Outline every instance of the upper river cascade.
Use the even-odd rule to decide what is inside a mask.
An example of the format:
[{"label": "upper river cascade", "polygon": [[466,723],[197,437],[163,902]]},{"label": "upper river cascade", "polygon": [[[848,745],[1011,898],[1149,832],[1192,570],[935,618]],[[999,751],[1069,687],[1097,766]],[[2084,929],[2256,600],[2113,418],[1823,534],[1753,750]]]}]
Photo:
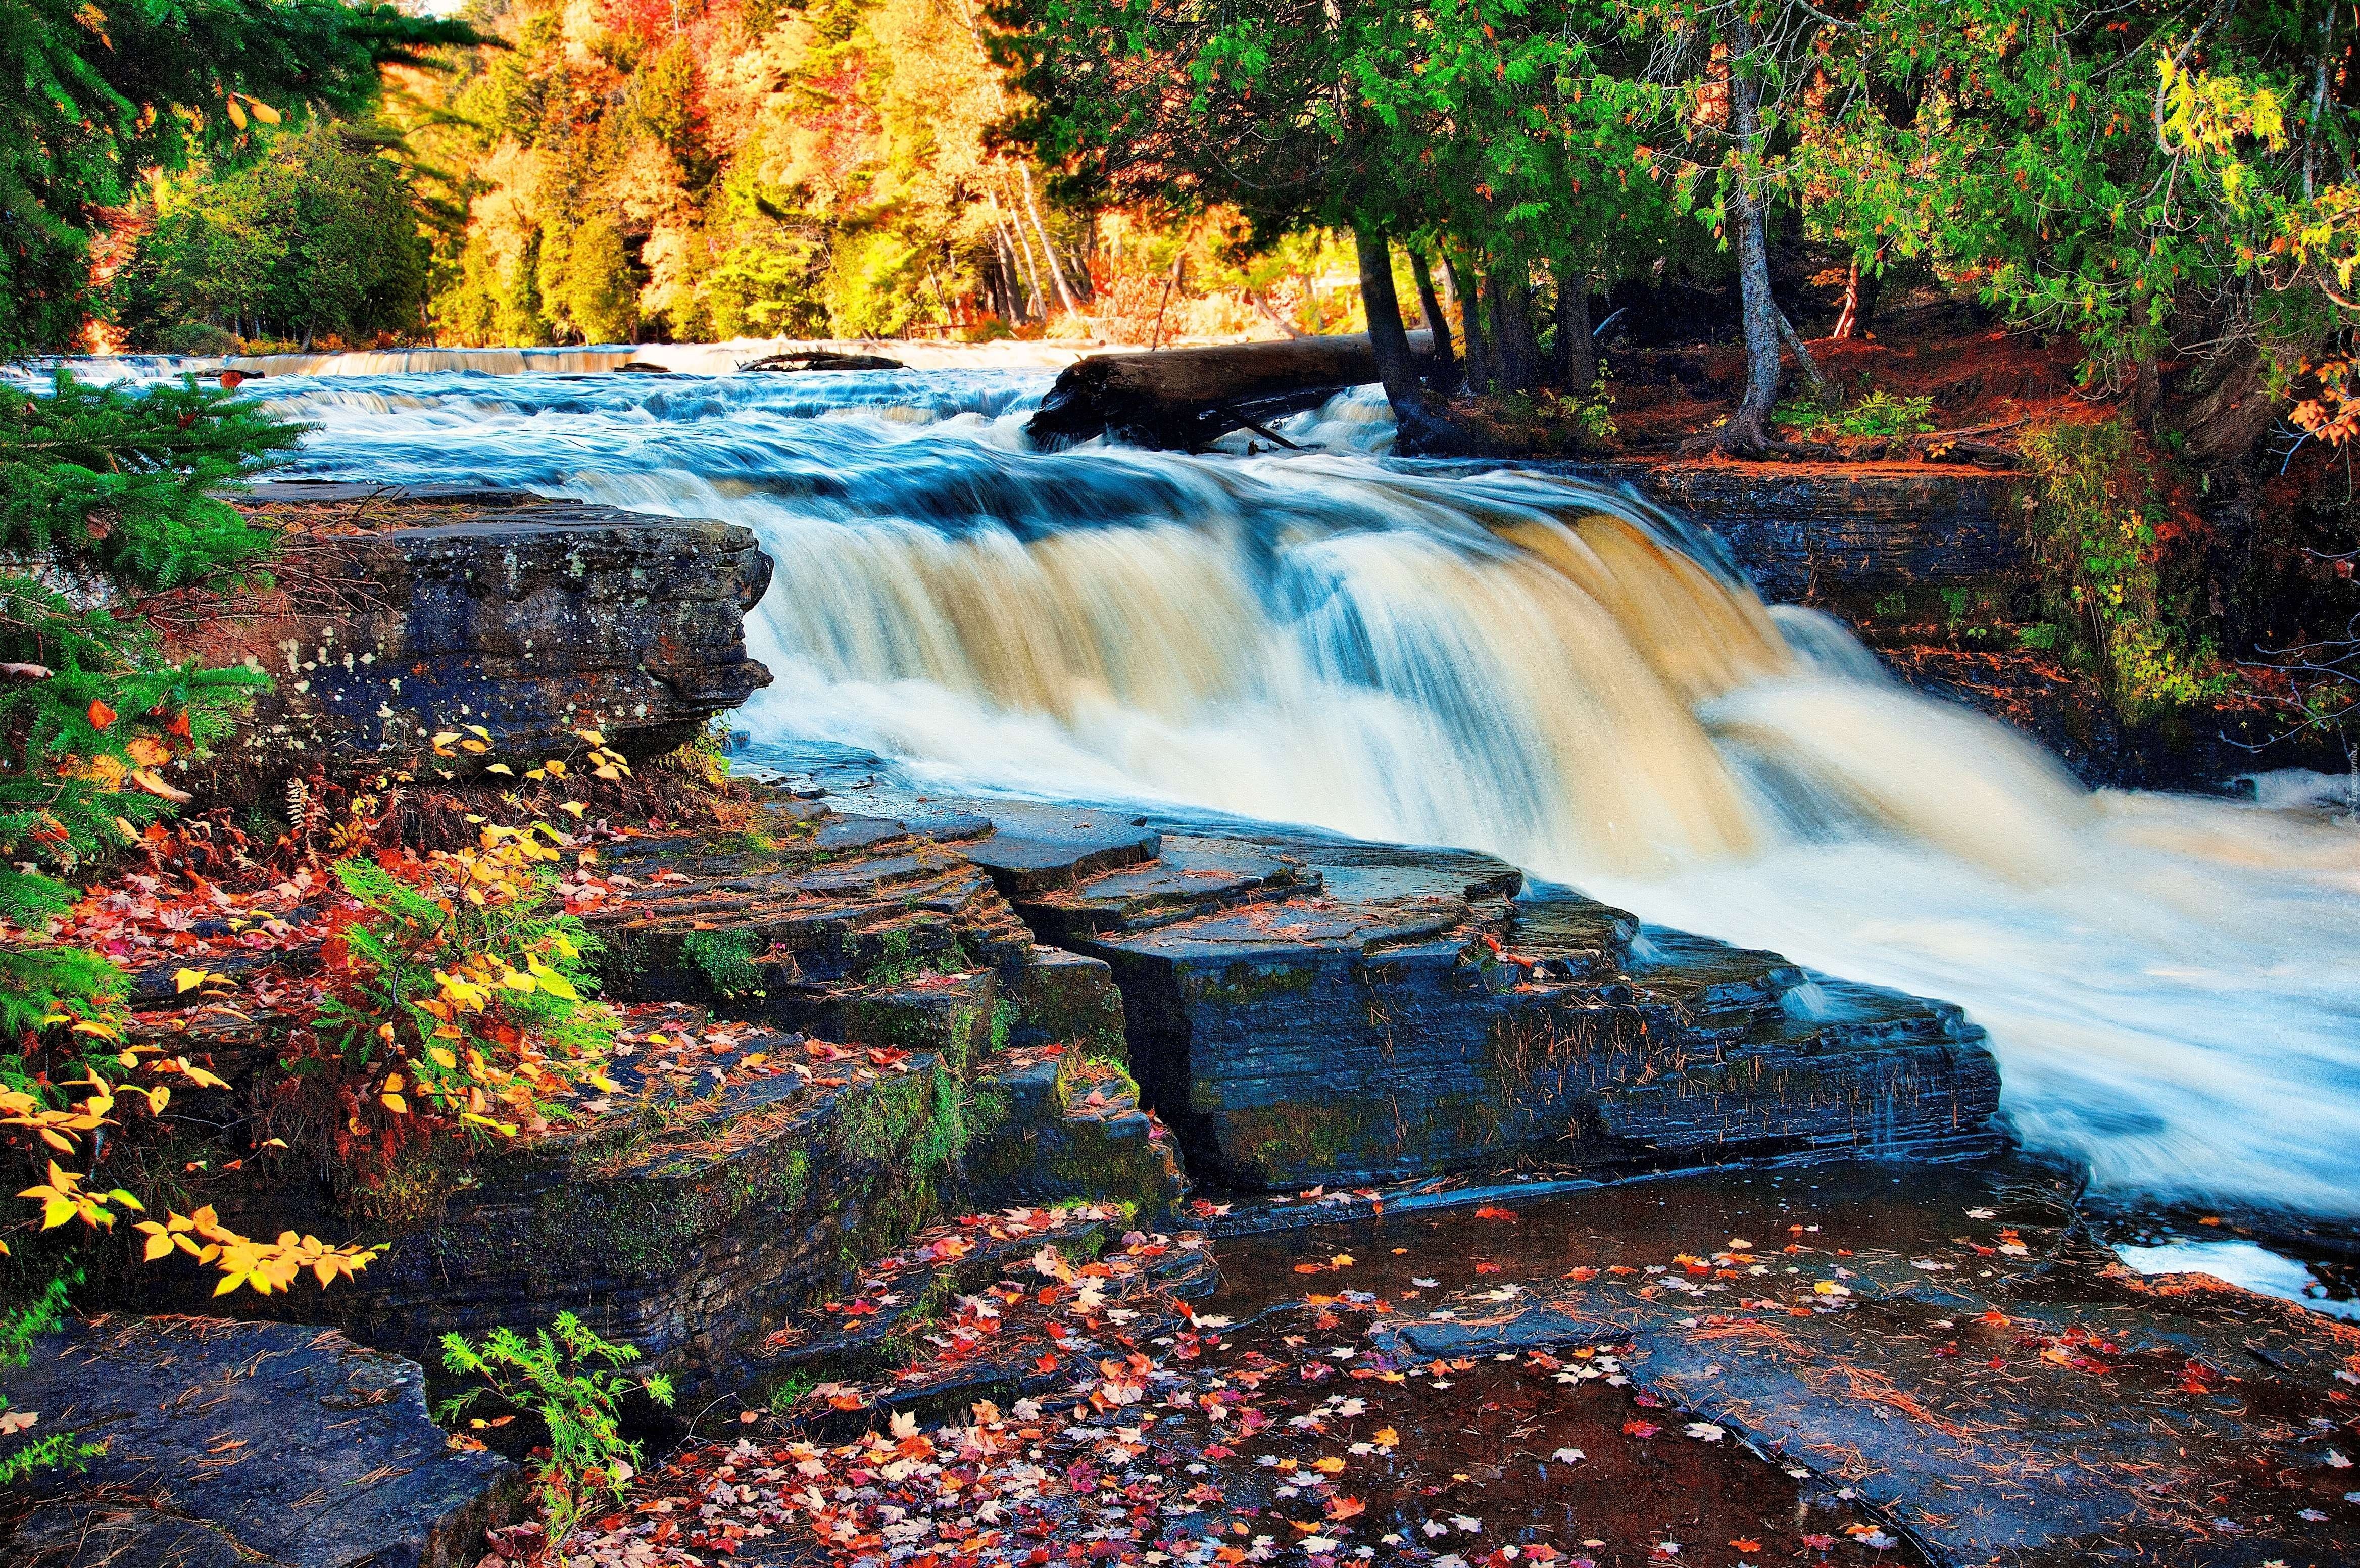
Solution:
[{"label": "upper river cascade", "polygon": [[312,478],[492,485],[752,528],[777,565],[748,641],[777,679],[737,715],[758,762],[863,751],[890,762],[910,787],[1131,805],[1182,822],[1197,814],[1482,850],[1657,922],[1784,953],[1817,970],[1958,1002],[1991,1036],[2012,1121],[2027,1146],[2085,1158],[2099,1189],[2131,1196],[2360,1213],[2360,831],[2220,798],[2084,790],[2037,747],[1987,719],[1903,690],[1836,622],[1808,609],[1765,605],[1709,533],[1617,489],[1513,467],[1473,474],[1391,459],[1382,400],[1350,393],[1283,427],[1305,454],[1179,455],[1099,444],[1037,454],[1022,429],[1050,378],[1018,368],[696,378],[376,367],[326,363],[252,387],[277,412],[317,426],[290,474]]}]

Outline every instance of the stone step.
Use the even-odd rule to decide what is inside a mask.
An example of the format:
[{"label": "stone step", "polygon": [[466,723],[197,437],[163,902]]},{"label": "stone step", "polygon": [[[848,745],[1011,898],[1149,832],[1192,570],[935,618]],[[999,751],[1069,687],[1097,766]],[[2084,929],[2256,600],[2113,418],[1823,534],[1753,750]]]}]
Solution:
[{"label": "stone step", "polygon": [[1125,1206],[1148,1229],[1166,1223],[1176,1214],[1184,1186],[1174,1141],[1156,1120],[1139,1106],[1139,1087],[1118,1063],[1093,1059],[1076,1050],[1051,1047],[1012,1050],[978,1073],[974,1091],[978,1124],[990,1120],[968,1149],[963,1168],[962,1203],[978,1211],[1080,1201]]},{"label": "stone step", "polygon": [[1054,943],[1109,931],[1143,929],[1207,912],[1278,898],[1316,894],[1320,886],[1318,873],[1307,871],[1301,861],[1239,841],[1164,835],[1156,859],[1083,878],[1071,886],[1016,897],[1016,910],[1040,940]]}]

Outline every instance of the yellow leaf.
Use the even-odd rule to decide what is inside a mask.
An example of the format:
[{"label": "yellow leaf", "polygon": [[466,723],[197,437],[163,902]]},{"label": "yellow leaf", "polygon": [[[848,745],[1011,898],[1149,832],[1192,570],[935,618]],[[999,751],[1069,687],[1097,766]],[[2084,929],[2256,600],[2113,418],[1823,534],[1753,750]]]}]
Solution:
[{"label": "yellow leaf", "polygon": [[213,977],[207,971],[200,969],[181,968],[176,971],[175,980],[176,992],[183,993],[202,984]]},{"label": "yellow leaf", "polygon": [[281,118],[279,112],[270,105],[257,99],[249,98],[246,101],[253,116],[266,124],[278,125]]},{"label": "yellow leaf", "polygon": [[586,808],[582,803],[573,801],[561,802],[559,807],[577,818],[585,815]]},{"label": "yellow leaf", "polygon": [[380,1102],[389,1111],[398,1115],[406,1115],[409,1110],[406,1101],[402,1095],[393,1092],[388,1092],[380,1094]]},{"label": "yellow leaf", "polygon": [[456,1054],[446,1047],[436,1046],[429,1048],[430,1058],[445,1069],[455,1069],[457,1063]]},{"label": "yellow leaf", "polygon": [[404,1087],[404,1080],[401,1073],[396,1072],[388,1075],[383,1086],[387,1091],[399,1091]]},{"label": "yellow leaf", "polygon": [[564,977],[546,966],[535,965],[533,971],[541,991],[568,1001],[580,1001],[580,993]]},{"label": "yellow leaf", "polygon": [[595,776],[602,780],[612,782],[617,781],[622,776],[617,768],[611,765],[605,765],[595,770]]},{"label": "yellow leaf", "polygon": [[488,729],[479,725],[467,725],[461,727],[476,737],[488,740],[490,737]]},{"label": "yellow leaf", "polygon": [[583,729],[574,732],[580,738],[594,746],[604,746],[603,733],[595,729]]},{"label": "yellow leaf", "polygon": [[485,771],[487,773],[513,776],[512,771],[507,763],[495,762],[487,765]]},{"label": "yellow leaf", "polygon": [[224,101],[226,110],[234,125],[240,129],[246,128],[248,123],[246,112],[235,95],[229,95]]},{"label": "yellow leaf", "polygon": [[143,1261],[153,1262],[169,1255],[175,1248],[170,1234],[159,1230],[148,1236],[145,1245]]},{"label": "yellow leaf", "polygon": [[486,741],[471,739],[464,739],[459,743],[460,749],[473,754],[481,754],[489,751],[489,746]]},{"label": "yellow leaf", "polygon": [[[241,1273],[227,1273],[218,1285],[213,1294],[216,1297],[231,1293],[246,1281],[246,1276]],[[258,1282],[257,1288],[259,1292],[261,1288]]]},{"label": "yellow leaf", "polygon": [[71,1032],[92,1035],[106,1038],[119,1038],[118,1031],[110,1025],[92,1020],[82,1020],[73,1025]]},{"label": "yellow leaf", "polygon": [[49,1198],[44,1204],[43,1230],[54,1228],[73,1218],[78,1212],[77,1205],[70,1201],[60,1198]]},{"label": "yellow leaf", "polygon": [[551,759],[544,762],[543,767],[553,777],[563,778],[566,773],[566,764],[560,759]]}]

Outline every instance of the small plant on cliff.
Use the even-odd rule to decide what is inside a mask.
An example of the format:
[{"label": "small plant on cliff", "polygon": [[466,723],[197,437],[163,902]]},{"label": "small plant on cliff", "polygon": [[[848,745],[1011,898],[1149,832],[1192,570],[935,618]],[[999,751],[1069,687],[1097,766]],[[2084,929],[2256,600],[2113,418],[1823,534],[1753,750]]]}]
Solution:
[{"label": "small plant on cliff", "polygon": [[[548,1432],[547,1456],[537,1475],[551,1546],[561,1545],[594,1498],[603,1491],[619,1499],[640,1457],[638,1446],[620,1434],[619,1405],[637,1392],[667,1409],[674,1400],[672,1383],[661,1373],[632,1380],[618,1371],[639,1358],[633,1346],[605,1341],[568,1311],[529,1338],[507,1327],[494,1329],[476,1345],[456,1332],[444,1335],[441,1342],[446,1371],[480,1379],[482,1385],[442,1403],[436,1414],[446,1424],[457,1422],[486,1395],[543,1423]],[[499,1419],[469,1418],[478,1431]]]},{"label": "small plant on cliff", "polygon": [[2213,644],[2189,627],[2185,593],[2171,591],[2165,579],[2167,514],[2155,477],[2139,456],[2129,431],[2119,420],[2098,423],[2056,425],[2027,434],[2021,448],[2035,482],[2026,502],[2046,620],[2070,630],[2077,652],[2094,669],[2125,715],[2137,721],[2218,697],[2234,683],[2222,670]]},{"label": "small plant on cliff", "polygon": [[1891,437],[1929,433],[1937,428],[1932,420],[1932,400],[1928,397],[1899,397],[1878,389],[1845,407],[1832,409],[1827,404],[1813,399],[1798,399],[1777,405],[1771,417],[1774,423],[1801,430],[1807,434],[1870,437]]}]

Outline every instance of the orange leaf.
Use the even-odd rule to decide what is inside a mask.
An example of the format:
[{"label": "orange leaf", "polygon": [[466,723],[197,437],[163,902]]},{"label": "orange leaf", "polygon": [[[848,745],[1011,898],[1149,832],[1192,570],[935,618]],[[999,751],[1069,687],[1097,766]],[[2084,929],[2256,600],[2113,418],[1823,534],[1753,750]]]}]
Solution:
[{"label": "orange leaf", "polygon": [[118,718],[118,714],[101,700],[93,698],[87,708],[87,718],[93,729],[103,730],[112,725]]}]

